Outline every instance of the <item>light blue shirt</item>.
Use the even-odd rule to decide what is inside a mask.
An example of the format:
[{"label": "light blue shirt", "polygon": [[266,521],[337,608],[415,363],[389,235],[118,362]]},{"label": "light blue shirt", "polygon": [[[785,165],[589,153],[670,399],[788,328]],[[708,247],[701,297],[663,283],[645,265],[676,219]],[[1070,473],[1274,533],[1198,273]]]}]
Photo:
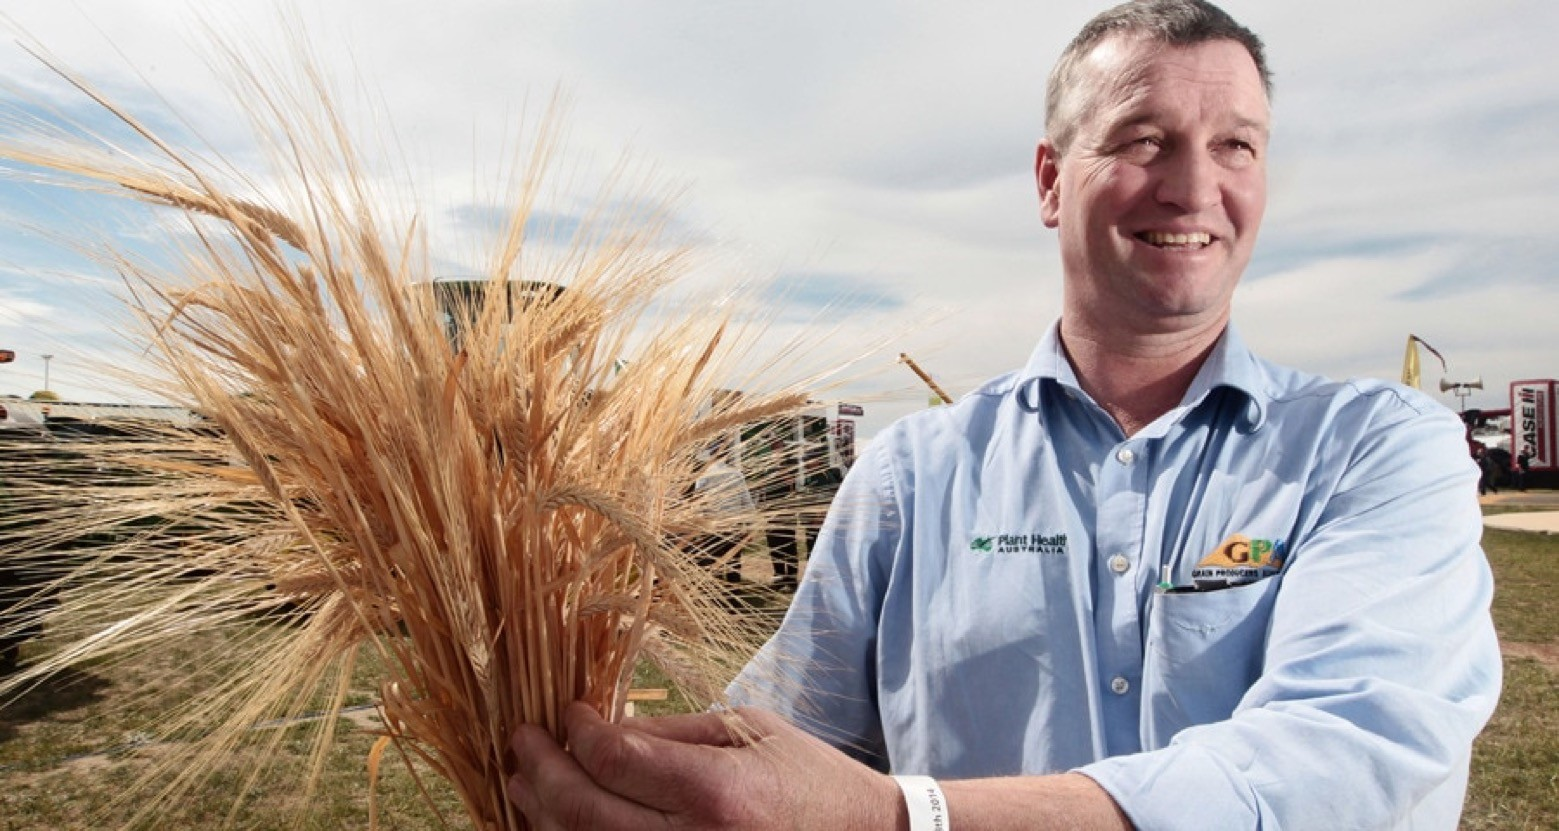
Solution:
[{"label": "light blue shirt", "polygon": [[1376,381],[1333,382],[1266,363],[1227,330],[1177,406],[1129,439],[1080,387],[1052,326],[1023,371],[1000,377],[957,403],[904,418],[872,441],[843,484],[783,627],[731,688],[734,700],[770,707],[876,767],[949,779],[1077,770],[1098,781],[1144,829],[1455,828],[1465,790],[1471,743],[1496,705],[1502,671],[1489,609],[1493,583],[1481,546],[1476,474],[1456,415],[1417,391]]}]

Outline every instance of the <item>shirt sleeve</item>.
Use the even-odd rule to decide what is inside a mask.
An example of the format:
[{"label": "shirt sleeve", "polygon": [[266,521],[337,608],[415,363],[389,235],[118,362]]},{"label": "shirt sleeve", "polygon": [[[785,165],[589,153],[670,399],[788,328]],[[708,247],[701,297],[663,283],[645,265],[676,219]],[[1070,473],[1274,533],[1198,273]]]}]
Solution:
[{"label": "shirt sleeve", "polygon": [[807,571],[780,628],[726,691],[731,704],[763,707],[776,712],[852,756],[880,770],[887,765],[876,695],[877,629],[889,564],[903,541],[903,524],[886,447],[892,439],[886,434],[876,437],[849,471],[833,501],[808,561]]},{"label": "shirt sleeve", "polygon": [[1477,472],[1467,457],[1460,424],[1450,412],[1433,413],[1427,408],[1402,420],[1372,412],[1353,438],[1337,443],[1351,458],[1338,480],[1318,495],[1313,531],[1292,551],[1275,600],[1262,671],[1228,720],[1184,729],[1162,749],[1107,759],[1077,769],[1104,787],[1138,827],[1158,829],[1249,828],[1253,829],[1455,827],[1464,793],[1471,743],[1494,709],[1501,681],[1499,652],[1489,612],[1493,580],[1480,544],[1482,519],[1474,496]]}]

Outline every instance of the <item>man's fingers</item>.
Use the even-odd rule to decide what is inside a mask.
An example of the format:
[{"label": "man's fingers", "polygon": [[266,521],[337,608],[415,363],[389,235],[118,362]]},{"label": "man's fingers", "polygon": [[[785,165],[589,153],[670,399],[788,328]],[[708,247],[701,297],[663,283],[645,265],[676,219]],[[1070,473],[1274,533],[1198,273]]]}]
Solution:
[{"label": "man's fingers", "polygon": [[719,747],[734,746],[746,744],[756,735],[756,729],[737,711],[727,711],[723,713],[703,713],[628,719],[623,723],[628,728],[660,738],[681,743]]},{"label": "man's fingers", "polygon": [[[575,703],[564,713],[570,750],[584,772],[605,788],[623,797],[668,815],[698,816],[718,828],[724,825],[723,819],[739,812],[740,806],[731,804],[734,797],[726,785],[742,777],[740,752],[729,746],[693,744],[655,734],[660,728],[644,729],[608,724],[592,708]],[[693,720],[667,730],[672,733],[683,732],[717,737],[716,730]],[[711,717],[717,725],[719,717]]]},{"label": "man's fingers", "polygon": [[[640,720],[629,725],[608,724],[591,706],[575,703],[563,714],[569,748],[565,751],[544,729],[525,726],[515,733],[516,774],[506,786],[507,794],[538,829],[635,829],[656,827],[678,819],[692,826],[714,828],[735,827],[751,817],[745,789],[737,785],[762,772],[755,770],[750,742],[770,736],[775,727],[761,710]],[[726,722],[740,718],[740,725]]]},{"label": "man's fingers", "polygon": [[512,802],[540,829],[625,829],[653,828],[658,818],[652,811],[602,787],[591,778],[574,758],[560,747],[544,729],[533,725],[525,725],[516,732],[511,744],[516,756],[516,773],[506,784],[506,792]]}]

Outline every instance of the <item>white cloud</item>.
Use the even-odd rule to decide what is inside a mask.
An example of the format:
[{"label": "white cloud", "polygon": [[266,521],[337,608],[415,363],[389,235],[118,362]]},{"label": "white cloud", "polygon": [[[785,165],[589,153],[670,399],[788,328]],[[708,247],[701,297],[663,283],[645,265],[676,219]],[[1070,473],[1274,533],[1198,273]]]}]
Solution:
[{"label": "white cloud", "polygon": [[24,298],[0,294],[0,326],[7,327],[23,326],[45,320],[50,316],[51,309],[47,305]]},{"label": "white cloud", "polygon": [[[1103,4],[1090,2],[948,4],[803,0],[777,3],[340,0],[303,13],[349,104],[354,131],[383,143],[392,166],[374,179],[392,203],[418,197],[442,259],[469,263],[472,243],[456,228],[454,207],[499,203],[501,165],[514,157],[513,133],[537,117],[559,84],[572,98],[566,170],[605,170],[629,147],[671,183],[688,185],[681,219],[724,249],[722,265],[758,278],[784,273],[837,276],[839,282],[903,299],[888,327],[942,314],[933,330],[899,335],[885,360],[908,350],[957,392],[1020,363],[1060,306],[1054,237],[1038,224],[1029,176],[1047,68],[1073,31]],[[1333,375],[1396,375],[1407,332],[1425,335],[1460,368],[1488,380],[1484,406],[1497,406],[1510,379],[1559,375],[1552,324],[1555,217],[1559,217],[1559,160],[1548,146],[1559,125],[1558,53],[1559,5],[1537,0],[1429,5],[1403,0],[1320,0],[1302,5],[1230,0],[1224,7],[1264,35],[1277,78],[1272,201],[1257,264],[1235,307],[1241,330],[1274,358]],[[250,171],[257,157],[196,45],[203,39],[192,5],[154,0],[78,0],[11,10],[13,18],[68,63],[136,108],[158,106],[125,63],[137,68],[200,135]],[[230,0],[203,13],[271,55],[279,42],[271,0]],[[17,49],[0,49],[0,70],[14,87],[78,112],[72,101]],[[922,403],[917,380],[891,363],[882,370],[900,400],[882,413]],[[0,273],[0,291],[14,297],[15,279]]]}]

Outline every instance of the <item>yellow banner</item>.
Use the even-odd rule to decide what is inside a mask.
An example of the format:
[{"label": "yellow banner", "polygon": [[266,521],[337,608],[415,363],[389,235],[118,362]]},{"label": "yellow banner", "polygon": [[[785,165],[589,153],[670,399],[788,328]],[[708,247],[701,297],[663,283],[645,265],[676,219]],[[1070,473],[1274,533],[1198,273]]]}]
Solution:
[{"label": "yellow banner", "polygon": [[1420,363],[1416,337],[1409,335],[1407,340],[1402,373],[1402,383],[1415,389],[1420,387]]}]

